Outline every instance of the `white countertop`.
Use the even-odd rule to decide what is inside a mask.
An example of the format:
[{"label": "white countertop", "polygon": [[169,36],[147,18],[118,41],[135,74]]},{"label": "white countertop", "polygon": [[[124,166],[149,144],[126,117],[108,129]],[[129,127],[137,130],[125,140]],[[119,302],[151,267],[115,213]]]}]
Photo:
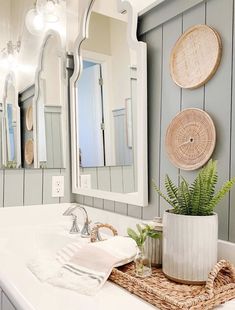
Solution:
[{"label": "white countertop", "polygon": [[[26,264],[31,254],[38,250],[37,246],[41,243],[56,250],[56,242],[61,241],[61,244],[67,240],[66,238],[77,238],[66,234],[70,227],[70,219],[62,216],[62,214],[69,205],[58,205],[56,206],[48,206],[16,208],[11,208],[0,210],[0,286],[6,293],[12,302],[18,310],[117,310],[130,308],[137,310],[151,310],[156,308],[145,302],[141,299],[129,293],[125,290],[108,281],[97,295],[93,297],[84,296],[69,290],[54,287],[48,284],[42,283],[27,269]],[[217,308],[224,310],[235,310],[235,300]],[[100,211],[94,210],[94,221],[96,221]],[[118,226],[118,221],[122,222],[121,217],[116,219]],[[92,211],[89,207],[89,212],[92,218]]]}]

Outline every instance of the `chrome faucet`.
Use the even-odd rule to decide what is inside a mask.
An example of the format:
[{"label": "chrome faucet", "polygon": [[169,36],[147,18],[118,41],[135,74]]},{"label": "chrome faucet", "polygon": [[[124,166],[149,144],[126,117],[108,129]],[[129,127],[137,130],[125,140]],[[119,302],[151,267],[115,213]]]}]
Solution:
[{"label": "chrome faucet", "polygon": [[77,222],[77,215],[74,213],[78,210],[79,210],[83,211],[84,217],[84,223],[83,227],[81,231],[81,237],[85,238],[89,238],[91,235],[90,222],[88,216],[88,214],[85,208],[79,205],[75,205],[68,208],[63,214],[65,216],[69,216],[70,214],[73,218],[72,226],[70,230],[71,235],[72,234],[79,233],[80,231]]}]

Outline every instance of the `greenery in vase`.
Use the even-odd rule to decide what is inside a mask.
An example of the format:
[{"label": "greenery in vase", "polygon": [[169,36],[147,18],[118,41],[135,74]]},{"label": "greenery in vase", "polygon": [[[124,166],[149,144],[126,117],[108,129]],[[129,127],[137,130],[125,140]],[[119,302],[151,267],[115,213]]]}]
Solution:
[{"label": "greenery in vase", "polygon": [[178,187],[172,181],[168,175],[166,175],[165,182],[165,187],[168,195],[163,194],[159,189],[153,180],[153,186],[156,191],[166,202],[170,204],[173,208],[172,212],[176,214],[198,216],[205,216],[212,215],[215,207],[232,187],[235,182],[235,177],[225,183],[216,193],[215,188],[218,180],[217,161],[210,160],[199,172],[193,183],[190,185],[181,175],[181,181]]},{"label": "greenery in vase", "polygon": [[142,248],[148,236],[149,237],[156,239],[158,238],[162,235],[161,234],[157,232],[154,228],[149,225],[147,225],[143,227],[140,227],[142,226],[138,224],[136,225],[137,229],[137,232],[130,228],[127,229],[128,236],[134,240],[139,248]]}]

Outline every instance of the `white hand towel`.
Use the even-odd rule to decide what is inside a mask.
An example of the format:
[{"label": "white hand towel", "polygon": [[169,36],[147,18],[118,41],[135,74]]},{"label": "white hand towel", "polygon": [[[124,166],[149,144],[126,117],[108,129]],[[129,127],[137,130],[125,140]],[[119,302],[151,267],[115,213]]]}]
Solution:
[{"label": "white hand towel", "polygon": [[[43,258],[33,260],[28,264],[28,268],[37,276],[39,280],[44,281],[53,285],[73,290],[79,293],[89,295],[93,295],[97,293],[99,289],[103,286],[112,271],[113,267],[122,265],[132,260],[136,254],[136,244],[131,238],[117,236],[107,240],[95,243],[91,243],[84,245],[74,242],[65,247],[58,252],[55,260]],[[53,268],[50,267],[55,263]]]}]

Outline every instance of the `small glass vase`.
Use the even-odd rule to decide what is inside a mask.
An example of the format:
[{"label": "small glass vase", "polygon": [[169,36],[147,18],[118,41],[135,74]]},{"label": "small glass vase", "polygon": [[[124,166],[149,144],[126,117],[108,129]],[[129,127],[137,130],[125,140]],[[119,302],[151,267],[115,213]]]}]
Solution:
[{"label": "small glass vase", "polygon": [[138,247],[138,251],[136,256],[134,260],[135,266],[135,272],[136,276],[141,277],[146,277],[151,275],[152,273],[151,266],[151,262],[149,258],[150,257],[147,257],[145,250],[144,245]]}]

